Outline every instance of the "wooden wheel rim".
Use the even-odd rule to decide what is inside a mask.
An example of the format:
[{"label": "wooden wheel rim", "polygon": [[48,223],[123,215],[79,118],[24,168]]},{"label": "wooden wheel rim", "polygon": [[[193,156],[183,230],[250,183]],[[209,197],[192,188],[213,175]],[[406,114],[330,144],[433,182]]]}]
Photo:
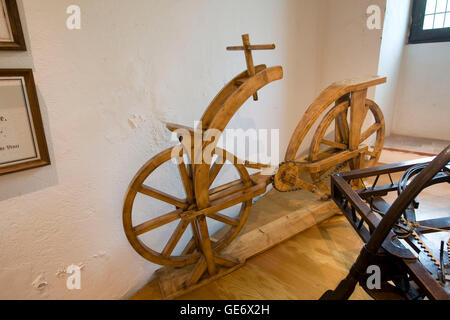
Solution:
[{"label": "wooden wheel rim", "polygon": [[[385,124],[384,117],[380,108],[373,100],[366,99],[366,107],[373,115],[375,123],[373,124],[360,135],[360,144],[376,133],[376,139],[373,148],[369,155],[370,159],[365,161],[365,166],[368,167],[376,165],[380,157],[384,142],[385,132]],[[309,161],[315,161],[319,159],[320,145],[323,143],[326,132],[332,123],[339,115],[344,114],[345,123],[348,129],[347,116],[347,111],[350,105],[348,101],[344,101],[330,110],[322,119],[315,133],[311,144],[309,156]],[[340,141],[342,151],[348,150],[348,141]],[[317,177],[317,173],[313,176]]]},{"label": "wooden wheel rim", "polygon": [[[164,163],[172,160],[172,152],[175,147],[172,147],[165,150],[155,156],[142,166],[129,185],[126,195],[123,208],[123,222],[124,230],[128,240],[134,249],[144,258],[156,264],[175,267],[181,267],[195,263],[200,258],[201,254],[200,249],[196,252],[178,255],[173,255],[165,256],[147,246],[144,242],[139,239],[139,235],[136,231],[137,226],[133,226],[132,220],[133,206],[137,193],[139,193],[144,182],[154,171]],[[240,232],[248,217],[252,203],[251,199],[241,203],[241,208],[238,216],[233,219],[239,222],[237,225],[233,226],[216,242],[212,243],[212,249],[217,252],[225,248]],[[237,164],[234,160],[234,164],[239,174],[241,179],[246,186],[251,185],[251,180],[247,171],[243,165]],[[189,204],[186,202],[182,208],[178,208],[168,214],[174,214],[178,211],[180,213],[187,210]],[[223,150],[217,149],[223,155],[227,155],[227,159],[236,159],[234,156]],[[179,228],[182,220],[179,216],[170,221],[153,229],[155,229],[174,221],[180,221]],[[180,237],[182,236],[189,225],[195,223],[192,221],[185,226],[181,226],[184,228]],[[158,218],[163,217],[161,216],[145,222],[153,221]],[[152,231],[152,229],[141,234]]]},{"label": "wooden wheel rim", "polygon": [[[366,99],[366,106],[368,106],[374,117],[376,123],[380,124],[380,128],[375,131],[377,135],[375,144],[373,152],[376,156],[371,156],[370,160],[366,161],[366,167],[371,167],[376,166],[380,158],[384,143],[385,135],[385,122],[384,117],[382,111],[378,105],[373,101],[369,99]],[[365,131],[367,132],[370,128]],[[372,133],[369,137],[373,135]]]}]

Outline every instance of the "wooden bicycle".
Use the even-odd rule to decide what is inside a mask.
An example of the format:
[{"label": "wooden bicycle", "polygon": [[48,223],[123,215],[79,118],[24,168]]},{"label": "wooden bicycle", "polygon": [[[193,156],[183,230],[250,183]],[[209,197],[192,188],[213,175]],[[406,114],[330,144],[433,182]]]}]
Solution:
[{"label": "wooden bicycle", "polygon": [[[186,289],[196,286],[202,278],[212,279],[231,271],[243,263],[234,257],[220,253],[237,237],[246,222],[252,206],[252,199],[265,193],[268,185],[273,182],[276,189],[284,191],[300,188],[308,190],[326,198],[328,190],[321,178],[326,171],[348,161],[352,169],[374,164],[379,158],[383,143],[385,129],[383,116],[378,105],[366,98],[368,88],[385,82],[386,78],[370,77],[363,79],[354,79],[335,83],[325,90],[310,106],[294,132],[283,163],[274,177],[262,175],[260,171],[250,175],[247,168],[262,170],[269,165],[243,161],[226,151],[216,147],[217,140],[203,142],[201,150],[212,150],[210,156],[216,158],[213,163],[191,161],[197,155],[193,143],[184,141],[180,138],[182,147],[176,146],[163,151],[148,161],[138,172],[130,183],[125,199],[123,210],[123,223],[126,235],[133,248],[144,258],[154,263],[173,268],[189,267],[176,286]],[[251,97],[256,101],[260,90],[269,84],[283,78],[283,70],[281,66],[269,67],[253,64],[252,50],[273,50],[276,45],[251,45],[248,35],[242,35],[243,45],[226,48],[232,51],[244,51],[247,69],[235,77],[218,93],[201,118],[202,127],[196,129],[174,124],[166,124],[170,131],[186,130],[191,136],[213,129],[222,132],[241,106]],[[144,182],[155,172],[169,164],[179,172],[185,195],[183,200],[148,185]],[[138,194],[156,199],[172,206],[174,210],[138,224],[133,223],[133,208]],[[142,235],[156,231],[172,223],[177,226],[161,251],[151,248],[140,239]],[[297,158],[297,154],[304,139],[315,123],[334,102],[331,108],[319,122],[307,157]],[[222,184],[217,184],[218,175],[224,167],[225,158],[234,167],[238,178]],[[374,122],[368,129],[361,133],[364,121],[368,113],[372,114]],[[218,233],[209,226],[213,221],[222,223],[224,227]],[[312,178],[312,184],[301,179],[301,172],[308,172]],[[371,147],[361,144],[374,134],[375,144]],[[232,216],[222,212],[233,207],[240,207]],[[191,235],[187,241],[180,241],[189,228]],[[334,136],[330,139],[327,134],[335,125]]]}]

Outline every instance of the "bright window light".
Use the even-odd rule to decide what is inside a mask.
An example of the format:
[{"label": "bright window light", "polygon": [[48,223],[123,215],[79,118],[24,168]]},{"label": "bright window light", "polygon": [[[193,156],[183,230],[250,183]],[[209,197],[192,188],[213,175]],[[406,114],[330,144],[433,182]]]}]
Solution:
[{"label": "bright window light", "polygon": [[450,28],[450,7],[449,0],[427,0],[426,4],[424,22],[423,26],[423,30],[429,30],[446,28]]}]

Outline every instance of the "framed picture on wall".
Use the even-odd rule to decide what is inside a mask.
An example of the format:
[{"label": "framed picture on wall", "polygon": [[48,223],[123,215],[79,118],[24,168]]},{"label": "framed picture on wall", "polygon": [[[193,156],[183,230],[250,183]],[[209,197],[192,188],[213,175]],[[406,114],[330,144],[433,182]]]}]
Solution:
[{"label": "framed picture on wall", "polygon": [[25,51],[26,47],[18,9],[16,0],[0,0],[0,50],[16,50]]},{"label": "framed picture on wall", "polygon": [[43,166],[50,165],[50,160],[39,105],[34,80],[33,74],[31,69],[0,69],[0,175],[6,174]]}]

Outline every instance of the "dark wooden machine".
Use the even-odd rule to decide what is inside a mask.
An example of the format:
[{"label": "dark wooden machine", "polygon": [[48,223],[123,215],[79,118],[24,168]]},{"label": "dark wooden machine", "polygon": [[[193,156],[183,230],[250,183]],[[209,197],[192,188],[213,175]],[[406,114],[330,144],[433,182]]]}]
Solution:
[{"label": "dark wooden machine", "polygon": [[[334,291],[327,291],[320,299],[329,300],[348,299],[358,283],[375,299],[399,299],[418,300],[422,299],[439,300],[450,300],[449,264],[450,244],[450,213],[443,217],[416,221],[419,205],[417,198],[423,190],[435,184],[450,183],[450,145],[435,158],[364,169],[332,175],[332,197],[361,238],[365,244],[348,275]],[[371,264],[380,267],[381,285],[377,288],[369,288],[367,281],[371,275],[366,272]],[[352,189],[351,182],[356,179],[364,182],[371,181],[371,186],[356,190]],[[387,185],[376,186],[385,177],[389,178]],[[396,192],[397,196],[391,205],[388,201]],[[401,175],[397,182],[391,177]]]}]

